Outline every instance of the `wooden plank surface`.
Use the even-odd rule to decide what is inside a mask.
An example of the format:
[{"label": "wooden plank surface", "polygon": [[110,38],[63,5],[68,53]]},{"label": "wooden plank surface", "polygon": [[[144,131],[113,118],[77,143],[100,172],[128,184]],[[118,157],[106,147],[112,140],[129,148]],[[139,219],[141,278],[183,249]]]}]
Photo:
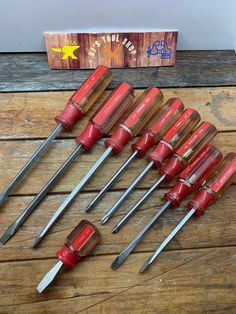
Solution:
[{"label": "wooden plank surface", "polygon": [[[66,103],[73,92],[43,92],[25,93],[1,93],[0,96],[1,109],[0,113],[1,125],[1,129],[0,140],[11,139],[39,139],[47,137],[55,126],[54,117],[60,113],[64,108]],[[220,131],[230,131],[235,129],[236,89],[231,87],[219,87],[209,88],[174,88],[162,89],[164,96],[164,101],[173,96],[181,98],[186,107],[193,107],[200,111],[201,116],[203,120],[211,120]],[[85,118],[79,121],[74,127],[73,132],[60,134],[60,138],[73,138],[83,130],[88,120],[88,117],[93,114],[104,99],[106,98],[110,91],[106,91],[97,102],[90,110]],[[135,90],[137,97],[143,92],[143,89]]]},{"label": "wooden plank surface", "polygon": [[[236,85],[236,59],[234,50],[224,51],[177,51],[176,63],[174,67],[127,69],[124,71],[121,69],[114,69],[113,74],[114,78],[110,86],[111,89],[120,81],[127,81],[133,84],[134,88],[145,88],[154,84],[163,87],[208,86],[219,86]],[[36,53],[32,54],[0,54],[0,91],[28,91],[63,90],[75,90],[84,80],[91,71],[85,70],[72,71],[64,70],[50,70],[48,66],[46,54],[42,53]]]},{"label": "wooden plank surface", "polygon": [[[98,226],[102,215],[135,177],[138,169],[143,168],[146,164],[145,160],[137,160],[118,181],[91,214],[84,214],[83,208],[131,152],[128,146],[120,156],[110,158],[68,210],[37,249],[31,249],[33,239],[78,181],[82,177],[104,149],[101,141],[90,154],[82,155],[31,216],[17,234],[4,246],[0,247],[0,313],[146,313],[212,313],[236,313],[236,242],[235,238],[236,224],[236,184],[232,186],[225,197],[210,207],[205,216],[198,218],[193,218],[169,245],[152,268],[143,275],[138,275],[138,270],[145,260],[186,213],[186,208],[168,211],[161,218],[159,222],[136,248],[124,265],[116,271],[110,270],[110,264],[119,253],[153,215],[155,211],[162,203],[161,195],[168,189],[166,185],[152,195],[122,231],[115,235],[111,234],[111,229],[117,221],[157,178],[156,171],[152,170],[109,223],[101,227],[103,242],[86,260],[79,263],[73,270],[62,273],[46,293],[40,295],[34,290],[42,277],[56,261],[55,253],[63,243],[64,239],[73,226],[83,218],[89,219]],[[54,126],[53,117],[62,110],[71,92],[34,92],[30,93],[0,93],[0,126],[0,166],[3,170],[0,177],[0,191],[4,188],[51,130]],[[213,144],[221,148],[224,153],[234,150],[236,146],[236,92],[234,87],[208,87],[206,88],[194,88],[162,89],[166,99],[171,96],[181,97],[187,107],[191,106],[199,110],[204,120],[212,121],[220,131]],[[75,147],[73,137],[81,131],[88,118],[86,117],[76,127],[72,133],[63,135],[55,141],[45,156],[41,159],[2,207],[0,213],[1,224],[0,229],[1,234],[20,213]],[[143,91],[138,89],[137,94]]]},{"label": "wooden plank surface", "polygon": [[[113,256],[103,256],[89,257],[86,262],[81,262],[80,266],[60,276],[54,286],[49,289],[47,295],[40,295],[34,292],[35,283],[41,279],[41,273],[46,271],[55,264],[55,260],[44,260],[25,262],[17,262],[9,264],[2,263],[0,273],[5,289],[1,289],[0,301],[3,305],[0,309],[0,313],[66,313],[187,313],[235,313],[235,278],[231,275],[235,273],[235,259],[236,251],[234,247],[227,248],[208,248],[204,249],[164,252],[159,261],[158,268],[155,272],[148,272],[141,276],[137,273],[137,269],[150,253],[133,254],[130,259],[133,264],[135,271],[131,271],[131,267],[121,269],[110,274],[109,265],[112,260]],[[10,284],[13,279],[16,285]],[[22,273],[28,276],[23,278]],[[27,277],[34,278],[29,281]],[[22,284],[25,288],[22,292]]]}]

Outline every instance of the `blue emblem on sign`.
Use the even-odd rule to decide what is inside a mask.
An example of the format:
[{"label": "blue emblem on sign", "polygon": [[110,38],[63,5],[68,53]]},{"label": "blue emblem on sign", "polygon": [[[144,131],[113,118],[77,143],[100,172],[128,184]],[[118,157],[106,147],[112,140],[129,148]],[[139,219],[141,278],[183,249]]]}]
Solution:
[{"label": "blue emblem on sign", "polygon": [[150,46],[149,45],[147,51],[148,57],[149,59],[151,55],[160,55],[161,59],[170,59],[171,57],[172,49],[168,47],[168,42],[164,40],[157,40],[153,43],[152,47]]}]

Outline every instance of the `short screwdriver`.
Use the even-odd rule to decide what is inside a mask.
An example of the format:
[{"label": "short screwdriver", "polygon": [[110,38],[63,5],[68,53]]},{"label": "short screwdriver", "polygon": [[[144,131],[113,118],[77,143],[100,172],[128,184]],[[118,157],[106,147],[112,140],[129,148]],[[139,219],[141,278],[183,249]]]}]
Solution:
[{"label": "short screwdriver", "polygon": [[112,152],[116,154],[120,153],[124,145],[136,135],[143,127],[148,120],[154,114],[155,110],[159,110],[160,104],[160,91],[157,87],[153,87],[146,90],[138,99],[135,103],[133,111],[129,115],[115,130],[112,136],[105,141],[104,143],[107,148],[105,151],[90,169],[87,173],[74,189],[65,200],[57,210],[46,226],[45,226],[36,239],[32,247],[36,247],[37,245],[44,237],[49,230],[55,223],[68,206],[71,204],[74,199],[80,192],[97,170],[101,165],[109,156]]},{"label": "short screwdriver", "polygon": [[151,228],[155,225],[159,218],[165,210],[172,207],[177,208],[185,197],[195,190],[196,190],[202,185],[222,159],[222,155],[219,149],[211,146],[207,146],[193,162],[188,166],[185,169],[180,175],[178,180],[176,184],[169,192],[164,195],[166,201],[162,207],[144,227],[138,234],[129,244],[117,257],[112,264],[112,268],[115,270],[126,260],[129,255],[137,245],[143,238]]},{"label": "short screwdriver", "polygon": [[106,223],[110,218],[119,208],[123,202],[128,196],[139,182],[153,166],[160,167],[163,161],[177,149],[178,149],[196,125],[200,120],[200,114],[195,110],[190,108],[185,110],[183,114],[172,127],[158,144],[154,151],[150,154],[148,156],[149,163],[145,169],[136,178],[129,187],[118,199],[114,204],[103,217],[101,221],[102,224]]},{"label": "short screwdriver", "polygon": [[7,187],[0,195],[0,206],[6,200],[10,193],[22,179],[28,171],[45,151],[56,137],[62,130],[66,131],[70,131],[73,127],[76,122],[83,117],[83,116],[90,108],[100,96],[109,84],[112,78],[112,74],[110,70],[105,66],[102,65],[97,67],[87,79],[76,92],[72,95],[67,104],[65,108],[61,114],[55,118],[57,125],[53,132],[49,136],[43,143],[36,151],[33,155]]},{"label": "short screwdriver", "polygon": [[86,220],[82,220],[73,230],[68,236],[64,245],[57,253],[57,256],[59,260],[55,266],[47,273],[37,287],[37,291],[40,293],[52,282],[64,264],[68,268],[74,267],[77,262],[82,258],[88,255],[96,246],[101,240],[101,235],[99,231],[93,224]]},{"label": "short screwdriver", "polygon": [[181,115],[184,109],[184,105],[180,99],[176,98],[170,98],[165,104],[162,111],[155,118],[150,124],[137,141],[131,145],[132,153],[123,164],[102,189],[85,208],[85,211],[90,211],[100,200],[103,196],[110,188],[114,182],[118,179],[128,166],[135,158],[139,157],[143,157],[149,149],[154,145],[161,140],[161,139],[166,133],[173,125]]},{"label": "short screwdriver", "polygon": [[3,245],[13,236],[24,222],[46,195],[47,193],[53,186],[66,170],[79,155],[83,151],[90,151],[93,146],[97,141],[100,138],[111,129],[121,116],[123,114],[127,111],[134,98],[133,90],[130,84],[123,82],[116,87],[90,119],[89,122],[82,133],[76,137],[76,141],[79,145],[66,160],[53,176],[43,188],[14,222],[10,225],[1,238],[0,241]]},{"label": "short screwdriver", "polygon": [[133,205],[126,215],[123,216],[113,229],[112,232],[115,233],[119,231],[123,226],[133,215],[137,210],[144,202],[155,189],[165,180],[169,182],[173,180],[178,174],[181,171],[190,163],[193,161],[193,160],[211,139],[216,135],[217,131],[214,125],[208,122],[203,122],[198,128],[189,138],[176,152],[170,159],[170,160],[159,169],[161,176],[152,186],[140,199],[135,205]]},{"label": "short screwdriver", "polygon": [[193,198],[193,199],[188,202],[187,206],[189,210],[188,214],[185,216],[158,248],[151,257],[149,257],[140,270],[140,274],[150,267],[158,256],[166,246],[173,238],[190,218],[195,214],[197,217],[202,216],[205,212],[208,206],[216,201],[221,197],[232,182],[236,177],[236,153],[228,153],[220,164],[218,168],[209,179],[207,182]]}]

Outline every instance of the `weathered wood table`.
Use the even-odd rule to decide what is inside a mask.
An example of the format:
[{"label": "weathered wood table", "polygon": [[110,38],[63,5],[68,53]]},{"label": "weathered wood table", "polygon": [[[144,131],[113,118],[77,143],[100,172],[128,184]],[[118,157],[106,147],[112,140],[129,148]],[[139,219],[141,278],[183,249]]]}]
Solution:
[{"label": "weathered wood table", "polygon": [[[117,271],[112,271],[110,266],[115,257],[151,217],[155,211],[162,203],[161,197],[166,190],[165,185],[150,198],[120,233],[113,235],[110,230],[120,216],[135,202],[156,179],[157,173],[153,170],[148,174],[122,208],[107,224],[101,227],[103,242],[86,260],[81,262],[72,270],[61,274],[49,288],[40,296],[36,291],[36,286],[44,275],[56,261],[55,253],[61,246],[68,232],[83,218],[87,218],[98,226],[103,214],[135,177],[138,169],[145,167],[145,160],[138,160],[131,166],[94,210],[90,215],[83,212],[85,206],[127,157],[130,152],[129,146],[120,156],[111,158],[100,170],[37,249],[30,248],[34,238],[75,185],[83,176],[103,150],[103,146],[98,144],[90,154],[84,154],[78,159],[14,237],[4,246],[0,247],[0,313],[128,313],[236,313],[236,185],[232,186],[224,198],[209,208],[205,215],[199,219],[193,218],[175,238],[166,249],[151,269],[142,275],[138,274],[140,266],[184,215],[187,209],[170,210],[163,215],[156,226],[137,247],[126,262]],[[0,192],[6,186],[54,127],[54,116],[63,109],[68,98],[90,71],[52,71],[48,69],[45,54],[1,54],[0,59]],[[219,133],[212,143],[220,147],[225,154],[236,149],[236,58],[233,51],[200,51],[196,52],[178,52],[176,67],[130,70],[114,70],[114,78],[111,88],[119,81],[126,80],[133,84],[138,95],[149,85],[161,86],[166,99],[171,96],[181,97],[186,106],[191,106],[199,110],[203,120],[209,120],[217,126]],[[73,139],[84,127],[88,117],[78,123],[72,134],[62,134],[21,183],[1,209],[0,214],[0,232],[2,233],[27,205],[76,146]]]}]

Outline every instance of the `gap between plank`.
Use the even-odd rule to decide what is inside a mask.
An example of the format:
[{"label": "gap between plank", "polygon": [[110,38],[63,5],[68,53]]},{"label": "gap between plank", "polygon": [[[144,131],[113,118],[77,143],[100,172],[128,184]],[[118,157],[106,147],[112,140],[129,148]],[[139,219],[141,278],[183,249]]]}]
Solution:
[{"label": "gap between plank", "polygon": [[[175,249],[166,249],[162,251],[167,253],[170,252],[181,252],[190,251],[197,250],[195,251],[206,249],[219,249],[236,248],[236,244],[234,245],[230,245],[214,246],[190,247]],[[56,256],[47,257],[23,259],[5,260],[0,261],[0,264],[8,263],[12,263],[16,262],[21,263],[32,261],[32,262],[36,261],[53,260],[57,260]],[[91,258],[97,256],[101,257],[104,256],[118,256],[116,255],[120,253],[118,252],[116,253],[99,253],[88,255],[87,258]],[[141,254],[152,253],[155,251],[153,250],[146,250],[142,251],[139,251],[131,252],[130,255]]]}]

